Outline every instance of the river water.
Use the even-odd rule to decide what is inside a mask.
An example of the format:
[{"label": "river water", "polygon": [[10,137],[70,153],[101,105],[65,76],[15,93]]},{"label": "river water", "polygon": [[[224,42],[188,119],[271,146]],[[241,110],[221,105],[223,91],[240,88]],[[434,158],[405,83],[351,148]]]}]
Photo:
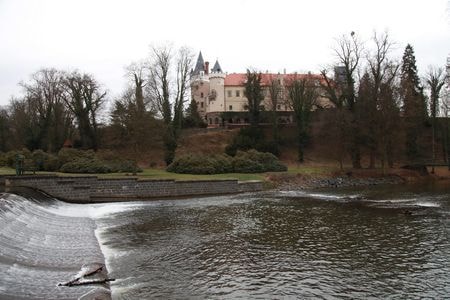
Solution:
[{"label": "river water", "polygon": [[[89,205],[77,205],[54,202],[44,210],[60,217],[66,216],[71,223],[77,217],[84,221],[93,220],[96,225],[96,233],[111,277],[116,279],[111,285],[113,299],[253,299],[258,298],[371,299],[423,299],[442,299],[450,297],[450,186],[446,183],[427,186],[397,186],[307,191],[277,191],[253,194],[187,199]],[[0,277],[0,296],[10,291],[11,279],[7,282]]]}]

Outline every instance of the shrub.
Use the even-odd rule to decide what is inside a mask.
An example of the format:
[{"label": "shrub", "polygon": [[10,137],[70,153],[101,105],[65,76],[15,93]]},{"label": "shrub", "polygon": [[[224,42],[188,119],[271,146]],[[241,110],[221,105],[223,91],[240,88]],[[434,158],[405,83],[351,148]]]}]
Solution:
[{"label": "shrub", "polygon": [[225,151],[228,155],[232,156],[236,155],[237,151],[244,151],[252,149],[262,152],[269,152],[275,155],[279,155],[279,151],[278,144],[273,141],[265,141],[264,136],[264,132],[258,128],[247,127],[245,128],[241,128],[239,132],[233,139],[231,143],[226,147]]},{"label": "shrub", "polygon": [[24,159],[29,159],[31,156],[31,152],[27,149],[25,148],[21,150],[16,150],[7,152],[5,155],[6,164],[8,167],[15,168],[16,166],[16,155],[22,155]]},{"label": "shrub", "polygon": [[229,173],[234,172],[233,162],[233,158],[225,154],[218,154],[220,155],[216,155],[212,156],[212,162],[214,166],[216,175],[217,174],[224,173]]},{"label": "shrub", "polygon": [[216,173],[215,167],[215,163],[211,157],[204,157],[197,155],[186,155],[181,157],[177,158],[167,167],[167,171],[176,173],[191,174],[212,174]]},{"label": "shrub", "polygon": [[43,168],[44,171],[57,171],[60,169],[61,165],[61,163],[59,159],[56,155],[50,154],[48,154],[47,159],[44,161]]},{"label": "shrub", "polygon": [[6,153],[2,152],[0,152],[0,166],[7,166],[7,164]]},{"label": "shrub", "polygon": [[45,151],[38,149],[40,150],[34,150],[31,155],[32,163],[34,165],[34,169],[37,171],[42,171],[44,168],[44,162],[47,158],[48,154],[44,152]]},{"label": "shrub", "polygon": [[255,150],[250,150],[246,152],[240,151],[236,154],[236,158],[240,158],[256,162],[262,165],[264,172],[278,172],[287,171],[287,167],[280,162],[276,156],[271,153],[265,152],[259,152]]},{"label": "shrub", "polygon": [[63,165],[69,162],[81,159],[88,159],[86,160],[92,159],[90,160],[95,159],[95,152],[91,150],[89,150],[85,151],[72,148],[62,148],[58,153],[58,157],[60,161],[61,164]]},{"label": "shrub", "polygon": [[33,166],[32,168],[36,171],[58,171],[61,165],[59,160],[58,157],[52,154],[47,153],[39,149],[40,150],[34,150],[31,154],[31,158]]},{"label": "shrub", "polygon": [[258,162],[247,159],[244,157],[235,157],[233,160],[233,164],[234,172],[239,173],[259,173],[264,172],[264,168],[263,165]]},{"label": "shrub", "polygon": [[215,174],[236,172],[239,173],[256,173],[272,171],[285,171],[287,170],[286,166],[282,165],[274,155],[270,153],[262,153],[255,150],[251,150],[246,152],[240,151],[237,152],[235,157],[231,157],[227,155],[214,155],[210,156],[200,155],[187,155],[176,158],[173,163],[167,167],[167,171],[176,173],[199,174]]},{"label": "shrub", "polygon": [[96,159],[82,158],[77,159],[73,160],[62,165],[60,169],[61,172],[70,173],[107,173],[111,172],[111,168],[104,162],[100,160]]},{"label": "shrub", "polygon": [[119,160],[117,159],[112,161],[108,161],[104,162],[110,167],[111,172],[131,172],[133,173],[138,172],[142,172],[142,168],[141,170],[137,165],[135,161],[129,160]]}]

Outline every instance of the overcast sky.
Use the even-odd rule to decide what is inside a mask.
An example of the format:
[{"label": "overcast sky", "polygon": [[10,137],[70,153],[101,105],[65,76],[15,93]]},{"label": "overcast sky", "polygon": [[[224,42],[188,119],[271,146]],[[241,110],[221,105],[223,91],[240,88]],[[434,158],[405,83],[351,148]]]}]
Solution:
[{"label": "overcast sky", "polygon": [[19,81],[28,79],[30,74],[45,66],[66,70],[76,69],[93,74],[109,91],[112,99],[125,87],[124,66],[148,56],[150,45],[171,42],[178,46],[188,46],[196,52],[202,50],[204,58],[212,63],[218,58],[223,70],[229,73],[243,72],[250,66],[263,71],[280,72],[285,68],[289,72],[319,71],[322,66],[332,63],[334,59],[332,49],[335,44],[335,38],[354,31],[368,43],[375,29],[380,32],[387,30],[396,45],[394,56],[400,58],[407,43],[411,43],[415,50],[419,72],[424,73],[428,65],[444,66],[450,51],[450,23],[449,0],[318,0],[314,1],[286,0],[271,1],[253,0],[234,0],[220,1],[210,0],[188,1],[164,0],[160,1],[68,0],[0,0],[0,105],[6,105],[12,95],[20,95]]}]

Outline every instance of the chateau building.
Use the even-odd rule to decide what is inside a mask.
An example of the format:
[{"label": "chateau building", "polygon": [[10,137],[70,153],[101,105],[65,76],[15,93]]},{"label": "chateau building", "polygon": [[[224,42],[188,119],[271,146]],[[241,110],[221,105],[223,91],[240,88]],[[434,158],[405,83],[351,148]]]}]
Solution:
[{"label": "chateau building", "polygon": [[[218,127],[227,124],[237,124],[248,123],[248,103],[244,93],[244,85],[246,78],[246,73],[234,73],[228,74],[223,71],[217,59],[211,70],[209,68],[209,62],[205,62],[200,51],[195,67],[191,73],[191,90],[192,98],[197,104],[199,114],[204,118],[209,127]],[[312,77],[314,82],[318,85],[322,79],[321,75],[313,74],[299,74],[295,73],[287,74],[276,74],[267,72],[262,74],[261,84],[263,88],[264,99],[261,104],[261,111],[271,111],[271,106],[270,95],[268,91],[268,87],[273,80],[277,80],[281,87],[280,96],[276,109],[281,122],[290,123],[293,121],[292,110],[285,96],[285,86],[293,80],[302,78],[306,76]],[[328,99],[320,97],[315,105],[313,109],[322,108],[328,108],[333,106]]]}]

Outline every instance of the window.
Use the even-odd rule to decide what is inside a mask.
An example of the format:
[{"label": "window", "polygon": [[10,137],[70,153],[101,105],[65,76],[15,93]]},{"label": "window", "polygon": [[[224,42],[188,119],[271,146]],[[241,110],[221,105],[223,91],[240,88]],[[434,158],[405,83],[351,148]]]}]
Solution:
[{"label": "window", "polygon": [[204,106],[204,103],[202,101],[200,104],[201,108],[205,107]]},{"label": "window", "polygon": [[233,110],[233,106],[231,105],[229,105],[229,111],[232,111]]},{"label": "window", "polygon": [[281,110],[281,105],[277,105],[277,110]]},{"label": "window", "polygon": [[216,117],[214,121],[216,123],[214,124],[219,124],[219,119]]},{"label": "window", "polygon": [[212,124],[212,120],[213,119],[209,118],[209,124]]},{"label": "window", "polygon": [[232,91],[230,90],[227,91],[227,96],[230,97],[232,97]]},{"label": "window", "polygon": [[241,91],[237,90],[235,92],[236,97],[240,97],[240,92]]},{"label": "window", "polygon": [[200,95],[201,97],[202,99],[204,97],[204,93],[202,91]]},{"label": "window", "polygon": [[249,108],[249,106],[248,105],[244,105],[244,110],[248,110]]}]

